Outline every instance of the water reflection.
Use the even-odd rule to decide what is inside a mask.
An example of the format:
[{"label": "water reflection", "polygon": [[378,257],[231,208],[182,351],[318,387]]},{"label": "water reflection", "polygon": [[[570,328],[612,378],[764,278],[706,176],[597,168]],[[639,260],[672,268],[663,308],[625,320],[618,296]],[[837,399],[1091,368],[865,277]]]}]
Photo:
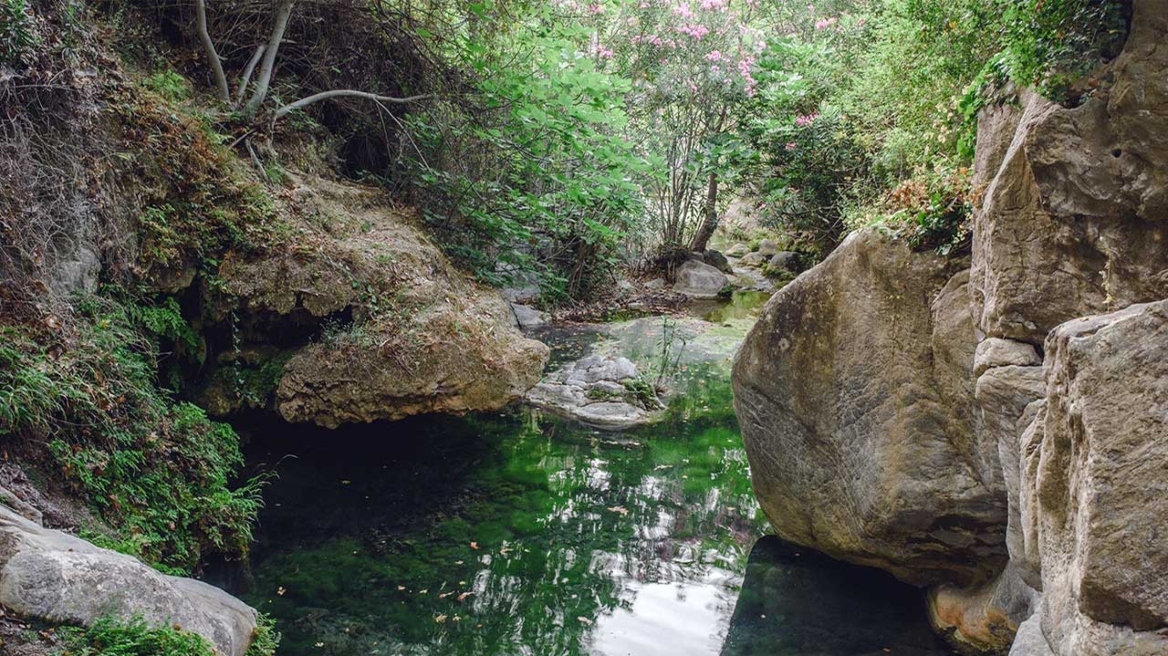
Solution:
[{"label": "water reflection", "polygon": [[255,585],[247,600],[277,617],[286,635],[282,654],[717,654],[729,622],[749,547],[763,530],[746,476],[746,463],[732,416],[715,413],[700,421],[676,421],[614,439],[530,411],[510,415],[462,419],[434,418],[349,430],[342,436],[314,430],[268,442],[264,460],[295,451],[299,457],[281,464],[281,478],[269,488],[253,565]]}]

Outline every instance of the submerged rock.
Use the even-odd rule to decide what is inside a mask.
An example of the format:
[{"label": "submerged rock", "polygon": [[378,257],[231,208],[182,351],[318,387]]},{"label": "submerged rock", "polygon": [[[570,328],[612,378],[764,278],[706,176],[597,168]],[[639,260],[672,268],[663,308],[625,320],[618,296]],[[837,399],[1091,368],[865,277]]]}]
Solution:
[{"label": "submerged rock", "polygon": [[195,633],[207,639],[223,656],[243,656],[251,642],[257,626],[257,615],[254,609],[217,588],[195,580],[164,575],[131,557],[104,549],[62,532],[43,528],[19,515],[6,506],[0,504],[0,604],[22,615],[52,623],[87,625],[106,617],[128,620],[137,616],[154,627],[171,626]]},{"label": "submerged rock", "polygon": [[526,400],[532,405],[581,422],[586,425],[607,430],[621,430],[651,422],[661,408],[652,387],[641,379],[635,364],[625,357],[592,354],[551,373],[527,393]]},{"label": "submerged rock", "polygon": [[736,358],[734,369],[735,407],[740,419],[756,494],[780,537],[852,562],[880,567],[913,584],[986,582],[1005,565],[1006,499],[995,445],[978,442],[972,410],[974,335],[962,262],[913,251],[873,230],[852,234],[825,262],[774,295]]}]

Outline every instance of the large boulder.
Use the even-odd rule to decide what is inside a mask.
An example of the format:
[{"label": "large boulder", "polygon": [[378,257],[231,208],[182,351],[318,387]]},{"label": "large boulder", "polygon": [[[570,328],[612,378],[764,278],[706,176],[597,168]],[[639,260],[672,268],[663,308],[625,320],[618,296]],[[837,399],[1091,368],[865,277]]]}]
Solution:
[{"label": "large boulder", "polygon": [[968,301],[966,262],[914,251],[870,229],[852,235],[824,262],[772,297],[736,358],[734,369],[735,407],[740,419],[756,494],[779,536],[848,561],[880,567],[913,584],[984,584],[1006,564],[1005,530],[1008,507],[995,443],[979,443],[974,423],[972,366],[976,341]]},{"label": "large boulder", "polygon": [[1114,69],[1115,83],[1109,92],[1070,110],[1032,94],[1023,92],[1020,107],[1001,106],[981,114],[974,184],[987,184],[982,207],[974,214],[972,283],[978,327],[988,335],[1040,345],[1051,328],[1072,318],[1168,297],[1168,88],[1168,50],[1163,45],[1168,19],[1162,0],[1135,1],[1132,33]]},{"label": "large boulder", "polygon": [[1053,651],[1060,656],[1137,656],[1168,653],[1168,474],[1168,301],[1130,307],[1112,314],[1074,320],[1056,328],[1047,340],[1045,411],[1039,415],[1031,432],[1032,496],[1037,506],[1029,531],[1036,539],[1044,595],[1042,629]]},{"label": "large boulder", "polygon": [[137,617],[154,626],[173,626],[205,637],[222,656],[244,656],[253,638],[257,625],[256,611],[223,591],[196,580],[164,575],[131,557],[96,547],[90,543],[62,532],[44,528],[0,504],[0,604],[24,616],[54,623],[89,625],[100,619],[110,617],[128,620]]},{"label": "large boulder", "polygon": [[687,260],[675,271],[676,279],[674,291],[699,299],[710,299],[719,297],[730,284],[729,280],[725,274],[717,268],[708,264],[694,260]]},{"label": "large boulder", "polygon": [[[237,409],[251,397],[267,395],[263,402],[289,422],[309,422],[328,427],[436,412],[458,412],[495,410],[522,396],[539,379],[550,352],[542,343],[524,338],[516,327],[517,312],[496,292],[472,284],[426,236],[413,216],[391,208],[375,189],[316,178],[299,178],[286,213],[295,233],[286,249],[273,248],[257,255],[233,253],[223,259],[215,284],[205,285],[207,333],[230,333],[229,347],[219,357],[219,375],[208,376],[221,385],[211,387],[201,395],[209,407],[224,413]],[[263,381],[269,388],[236,390],[232,385],[239,379]],[[239,356],[256,351],[255,344],[280,352],[254,361]]]}]

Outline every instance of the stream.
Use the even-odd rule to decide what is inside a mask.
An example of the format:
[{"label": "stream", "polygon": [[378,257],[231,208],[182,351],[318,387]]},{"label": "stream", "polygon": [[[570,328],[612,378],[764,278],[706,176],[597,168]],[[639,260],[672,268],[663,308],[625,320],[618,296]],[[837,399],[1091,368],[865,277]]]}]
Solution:
[{"label": "stream", "polygon": [[[281,655],[606,656],[789,656],[944,655],[924,618],[922,594],[881,573],[835,562],[765,536],[769,529],[751,491],[748,466],[731,405],[728,363],[763,299],[742,298],[675,323],[678,370],[669,373],[681,391],[660,423],[619,433],[604,433],[528,408],[464,417],[428,417],[328,431],[310,428],[253,429],[249,460],[257,466],[274,467],[279,476],[266,490],[245,600],[275,618],[283,635]],[[594,328],[552,328],[541,336],[553,346],[555,364],[605,350],[626,354],[648,373],[671,325],[659,317]]]}]

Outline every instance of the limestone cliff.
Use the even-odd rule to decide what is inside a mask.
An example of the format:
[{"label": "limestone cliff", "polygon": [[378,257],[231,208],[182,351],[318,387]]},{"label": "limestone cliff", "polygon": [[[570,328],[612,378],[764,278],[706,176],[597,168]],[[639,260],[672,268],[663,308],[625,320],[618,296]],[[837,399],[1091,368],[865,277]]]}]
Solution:
[{"label": "limestone cliff", "polygon": [[929,605],[934,624],[965,652],[1021,655],[1102,656],[1168,653],[1168,496],[1168,329],[1164,299],[1168,299],[1168,79],[1168,15],[1162,1],[1136,1],[1131,36],[1111,71],[1114,81],[1105,92],[1072,110],[1023,92],[1016,103],[988,108],[981,116],[975,177],[986,193],[974,216],[971,262],[913,252],[907,245],[873,231],[853,235],[829,259],[774,296],[735,362],[735,392],[756,493],[779,535],[853,562],[876,566],[930,589]]}]

